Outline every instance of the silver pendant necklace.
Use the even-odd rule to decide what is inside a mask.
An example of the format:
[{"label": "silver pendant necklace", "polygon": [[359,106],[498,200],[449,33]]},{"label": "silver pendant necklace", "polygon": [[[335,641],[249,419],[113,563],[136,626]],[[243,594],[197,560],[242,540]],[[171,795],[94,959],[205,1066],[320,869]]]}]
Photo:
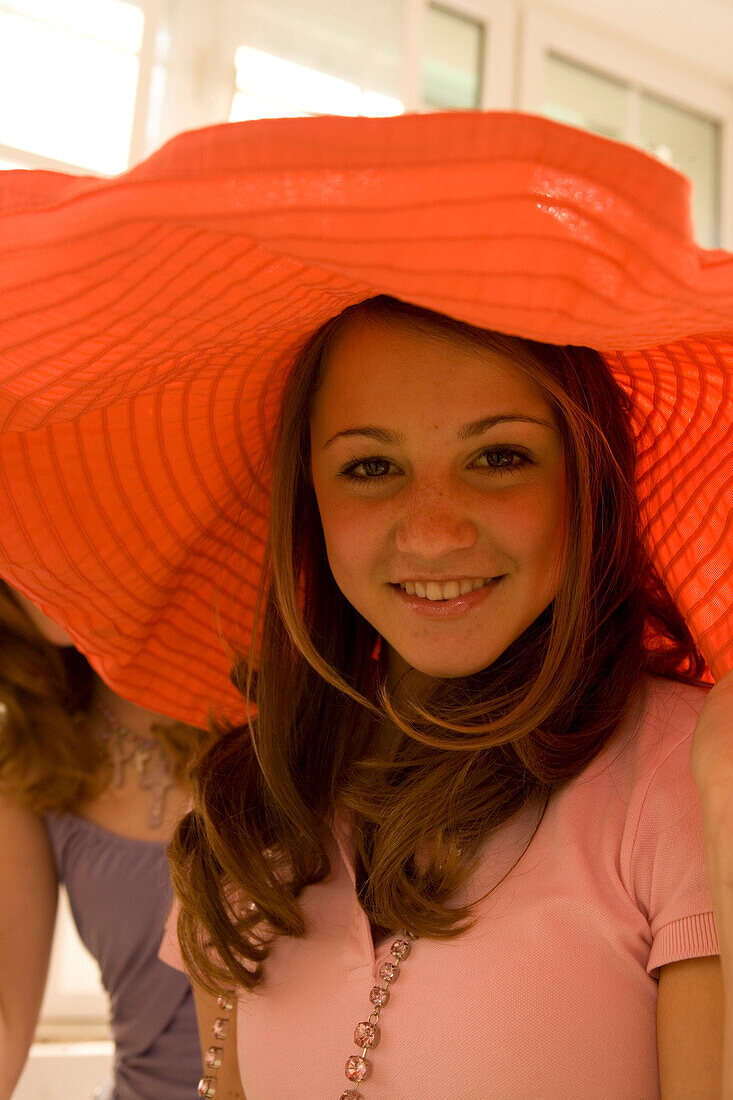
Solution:
[{"label": "silver pendant necklace", "polygon": [[152,829],[160,828],[163,818],[167,792],[175,784],[169,759],[160,741],[156,738],[134,734],[125,726],[102,704],[97,702],[93,705],[103,719],[105,727],[101,735],[106,744],[113,770],[112,785],[118,789],[123,785],[126,764],[132,763],[138,776],[140,788],[150,790],[151,799],[147,822],[148,827]]}]

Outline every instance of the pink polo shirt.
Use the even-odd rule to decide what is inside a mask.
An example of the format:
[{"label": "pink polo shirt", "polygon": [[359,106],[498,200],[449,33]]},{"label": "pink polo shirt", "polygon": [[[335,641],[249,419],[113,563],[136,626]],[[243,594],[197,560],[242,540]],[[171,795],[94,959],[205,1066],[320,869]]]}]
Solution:
[{"label": "pink polo shirt", "polygon": [[[705,691],[650,677],[643,698],[624,722],[620,735],[576,780],[553,797],[537,833],[515,869],[478,906],[474,930],[452,941],[416,940],[393,985],[380,1022],[381,1038],[370,1054],[371,1074],[360,1086],[348,1084],[343,1070],[348,1056],[357,1053],[353,1028],[370,1013],[369,994],[393,937],[373,945],[369,924],[357,901],[348,823],[340,820],[334,830],[332,875],[300,896],[310,929],[304,939],[279,938],[267,962],[261,992],[239,996],[237,1022],[237,1053],[246,1100],[337,1100],[346,1088],[358,1088],[367,1100],[653,1100],[659,1096],[655,1014],[659,968],[668,962],[720,953],[705,864],[699,797],[688,766],[691,738]],[[523,814],[486,843],[483,862],[470,886],[457,898],[480,897],[502,877],[525,844],[538,815],[535,809]],[[160,957],[181,968],[172,913]]]}]

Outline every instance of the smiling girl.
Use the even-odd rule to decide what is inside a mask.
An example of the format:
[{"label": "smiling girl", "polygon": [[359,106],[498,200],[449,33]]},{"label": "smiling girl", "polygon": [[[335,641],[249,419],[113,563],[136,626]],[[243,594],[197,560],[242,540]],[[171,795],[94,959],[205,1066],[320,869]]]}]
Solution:
[{"label": "smiling girl", "polygon": [[[194,981],[206,1068],[199,1095],[269,1100],[721,1100],[724,992],[733,1004],[733,833],[727,813],[733,767],[723,687],[733,661],[730,443],[733,431],[733,256],[695,244],[688,180],[642,151],[529,114],[459,110],[379,119],[323,117],[232,123],[182,135],[114,181],[19,171],[0,181],[0,564],[5,578],[63,625],[108,685],[141,707],[214,730],[192,767],[192,802],[169,851],[177,900],[161,955]],[[727,1011],[728,1092],[733,1099],[733,1012]]]},{"label": "smiling girl", "polygon": [[[712,1098],[720,1072],[720,973],[692,781],[684,772],[692,729],[705,697],[704,662],[640,543],[626,400],[599,356],[589,349],[552,347],[483,331],[384,296],[347,308],[309,341],[288,376],[273,463],[269,559],[261,590],[261,650],[240,668],[239,681],[259,708],[250,726],[228,728],[194,768],[195,809],[183,822],[171,848],[176,889],[182,901],[178,929],[187,967],[200,987],[239,990],[236,1031],[218,1088],[242,1086],[249,1100],[273,1097],[521,1097],[654,1096],[681,1078],[656,1052],[657,981],[666,964],[699,955],[710,1000],[698,1011],[710,1041],[687,1063]],[[217,1006],[198,992],[205,1052]],[[644,646],[648,623],[662,630],[665,645]],[[674,787],[682,814],[664,810]],[[201,1095],[220,1095],[211,1076]],[[217,967],[202,930],[225,965]]]}]

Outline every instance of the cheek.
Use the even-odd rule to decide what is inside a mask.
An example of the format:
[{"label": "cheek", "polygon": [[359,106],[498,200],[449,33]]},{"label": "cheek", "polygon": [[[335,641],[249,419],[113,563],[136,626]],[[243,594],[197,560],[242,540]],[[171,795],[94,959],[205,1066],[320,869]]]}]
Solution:
[{"label": "cheek", "polygon": [[559,492],[557,484],[545,485],[526,486],[502,500],[498,497],[494,498],[490,512],[487,516],[486,528],[498,546],[506,552],[525,573],[529,572],[539,579],[554,572],[561,552],[565,524],[564,503],[564,492]]},{"label": "cheek", "polygon": [[557,589],[563,572],[564,560],[563,544],[566,526],[566,511],[564,487],[553,484],[550,490],[535,497],[534,505],[525,516],[525,536],[529,553],[533,559],[534,571],[538,578],[551,585],[553,592]]},{"label": "cheek", "polygon": [[545,494],[535,499],[534,506],[525,512],[522,525],[532,542],[533,549],[538,553],[543,549],[547,550],[555,545],[562,531],[563,522],[562,515],[556,503]]},{"label": "cheek", "polygon": [[505,537],[517,548],[527,550],[532,548],[546,538],[549,531],[553,526],[553,511],[548,504],[547,495],[542,489],[534,485],[516,487],[505,495],[497,493],[488,498],[484,514],[485,528],[498,538]]},{"label": "cheek", "polygon": [[328,558],[332,573],[339,587],[356,585],[360,578],[365,579],[377,556],[378,548],[381,543],[378,524],[372,510],[362,507],[352,500],[334,499],[318,502]]}]

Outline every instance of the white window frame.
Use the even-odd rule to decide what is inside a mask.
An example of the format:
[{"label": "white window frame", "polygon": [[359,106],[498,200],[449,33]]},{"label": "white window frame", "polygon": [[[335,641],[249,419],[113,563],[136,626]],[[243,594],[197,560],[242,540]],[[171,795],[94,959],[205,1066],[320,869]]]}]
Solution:
[{"label": "white window frame", "polygon": [[542,104],[542,78],[544,59],[549,52],[554,52],[611,78],[615,78],[715,119],[721,125],[720,208],[721,248],[733,250],[733,90],[723,82],[705,78],[687,58],[672,61],[668,54],[656,53],[651,46],[630,43],[620,35],[584,24],[581,16],[564,16],[535,6],[526,10],[523,24],[517,78],[518,110],[540,113]]},{"label": "white window frame", "polygon": [[154,150],[148,148],[147,137],[150,106],[151,79],[155,58],[155,43],[156,35],[164,17],[166,0],[130,0],[144,12],[143,36],[139,53],[138,80],[130,143],[128,166],[132,166],[142,160]]},{"label": "white window frame", "polygon": [[[514,64],[517,29],[517,9],[512,0],[435,0],[439,7],[484,24],[486,29],[482,65],[481,109],[512,109],[514,97]],[[433,111],[422,99],[422,73],[421,66],[424,40],[423,27],[429,0],[405,0],[405,13],[403,91],[402,97],[406,111]]]}]

